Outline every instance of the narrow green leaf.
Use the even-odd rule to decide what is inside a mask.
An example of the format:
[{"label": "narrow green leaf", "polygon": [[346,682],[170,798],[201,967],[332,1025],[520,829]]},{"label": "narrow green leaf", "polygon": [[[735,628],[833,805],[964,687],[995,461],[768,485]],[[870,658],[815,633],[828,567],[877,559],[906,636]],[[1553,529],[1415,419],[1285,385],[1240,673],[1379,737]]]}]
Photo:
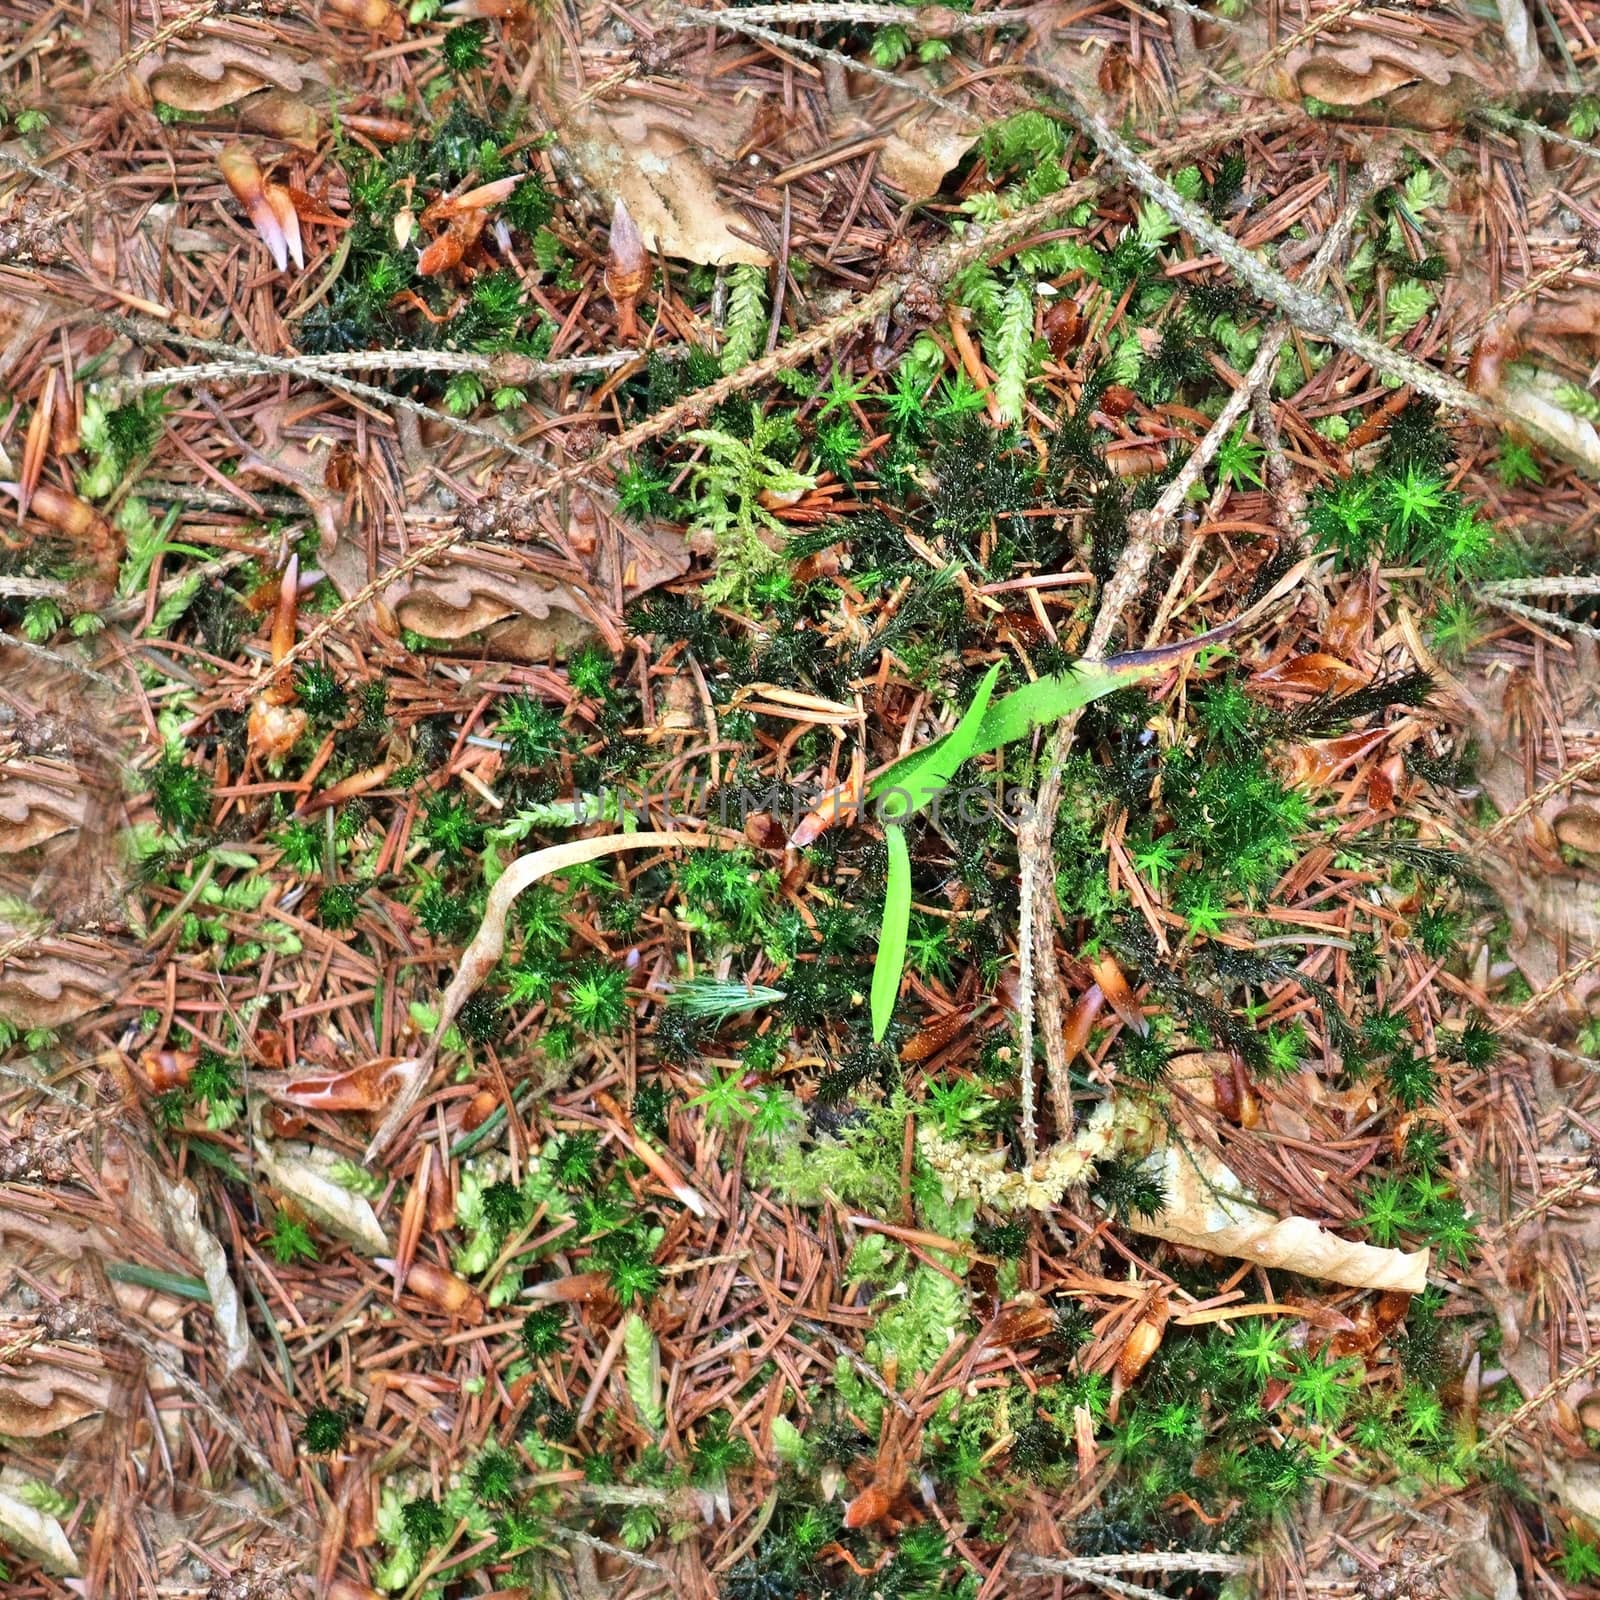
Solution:
[{"label": "narrow green leaf", "polygon": [[890,824],[885,831],[888,859],[886,897],[871,990],[871,1010],[874,1040],[881,1042],[893,1013],[905,961],[912,896],[910,853],[903,826]]},{"label": "narrow green leaf", "polygon": [[985,722],[999,707],[991,707],[991,696],[1001,668],[998,662],[987,673],[965,713],[951,733],[913,753],[884,776],[896,775],[892,785],[874,784],[873,794],[885,796],[881,815],[885,821],[901,820],[923,810],[944,787],[964,760],[986,748],[979,743]]},{"label": "narrow green leaf", "polygon": [[[1063,673],[1037,679],[987,705],[974,731],[957,745],[975,709],[989,700],[983,688],[957,729],[903,758],[880,774],[869,787],[869,799],[879,800],[898,790],[915,799],[912,811],[924,808],[964,760],[990,752],[1028,734],[1035,727],[1055,722],[1097,699],[1161,671],[1175,661],[1223,641],[1236,630],[1232,622],[1203,635],[1175,644],[1118,656],[1101,663],[1079,662]],[[883,800],[885,818],[903,814],[891,809],[898,797]]]},{"label": "narrow green leaf", "polygon": [[155,1290],[175,1296],[209,1303],[211,1298],[208,1286],[203,1280],[130,1262],[111,1262],[106,1264],[106,1276],[112,1281]]}]

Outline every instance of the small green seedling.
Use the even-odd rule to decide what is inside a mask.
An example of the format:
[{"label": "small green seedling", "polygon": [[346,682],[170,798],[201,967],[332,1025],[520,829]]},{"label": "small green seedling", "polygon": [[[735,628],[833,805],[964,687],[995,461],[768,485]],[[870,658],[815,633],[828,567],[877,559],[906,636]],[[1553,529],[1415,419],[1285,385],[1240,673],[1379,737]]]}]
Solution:
[{"label": "small green seedling", "polygon": [[[884,823],[901,824],[931,803],[965,760],[997,749],[1179,660],[1220,642],[1238,627],[1237,621],[1195,638],[1151,650],[1132,652],[1100,663],[1078,662],[1066,672],[1040,678],[990,703],[1000,665],[991,668],[955,730],[888,767],[868,788],[868,797],[879,802]],[[911,902],[910,851],[899,825],[887,826],[888,867],[886,897],[870,998],[874,1041],[884,1038],[904,966]]]},{"label": "small green seedling", "polygon": [[1001,667],[998,662],[990,668],[968,708],[951,734],[900,764],[901,780],[883,793],[882,810],[888,849],[888,871],[885,904],[871,991],[871,1013],[875,1042],[883,1038],[898,992],[905,962],[912,896],[910,855],[902,824],[925,807],[947,786],[956,769],[973,753]]},{"label": "small green seedling", "polygon": [[[1090,703],[1225,640],[1240,624],[1236,621],[1202,635],[1170,645],[1121,655],[1102,662],[1080,661],[1062,673],[1039,678],[989,704],[970,745],[949,769],[952,773],[962,760],[989,753],[1079,710]],[[926,785],[925,767],[956,734],[955,730],[886,768],[869,786],[868,797],[876,801],[897,791],[920,793]],[[930,792],[920,805],[925,805],[933,798]],[[885,817],[894,816],[885,803]]]}]

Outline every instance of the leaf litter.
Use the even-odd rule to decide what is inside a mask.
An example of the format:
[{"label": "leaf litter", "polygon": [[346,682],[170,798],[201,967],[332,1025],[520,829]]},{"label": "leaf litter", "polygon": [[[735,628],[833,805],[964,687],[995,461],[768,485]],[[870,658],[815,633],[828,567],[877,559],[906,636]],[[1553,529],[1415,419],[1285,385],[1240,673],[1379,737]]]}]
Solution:
[{"label": "leaf litter", "polygon": [[[441,14],[366,0],[322,16],[208,6],[77,24],[14,6],[0,190],[9,319],[1,443],[19,511],[0,575],[14,660],[0,725],[0,1041],[0,1401],[15,1448],[0,1495],[0,1559],[26,1592],[278,1594],[706,1593],[1187,1592],[1245,1564],[1270,1591],[1423,1594],[1437,1570],[1482,1593],[1600,1580],[1587,1224],[1593,1208],[1594,529],[1592,98],[1572,91],[1593,48],[1577,13],[1192,9],[962,19],[872,7],[599,12],[461,0]],[[1328,239],[1342,243],[1317,301],[1284,290]],[[191,339],[222,341],[229,363],[203,377]]]}]

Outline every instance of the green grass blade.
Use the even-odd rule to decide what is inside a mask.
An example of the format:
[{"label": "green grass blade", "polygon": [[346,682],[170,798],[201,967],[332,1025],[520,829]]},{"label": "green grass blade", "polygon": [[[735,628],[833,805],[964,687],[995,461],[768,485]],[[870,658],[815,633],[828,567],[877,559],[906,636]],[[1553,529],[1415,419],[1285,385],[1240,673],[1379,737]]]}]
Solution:
[{"label": "green grass blade", "polygon": [[[1221,642],[1236,630],[1232,623],[1177,644],[1117,656],[1102,663],[1079,662],[1063,673],[1040,678],[988,704],[966,745],[953,744],[992,685],[993,671],[956,730],[903,758],[878,776],[869,787],[869,798],[878,801],[895,789],[920,797],[914,809],[925,807],[965,759],[990,752],[1027,735],[1033,728],[1055,722],[1097,699],[1161,671],[1175,661]],[[927,788],[935,773],[943,773],[934,789]],[[899,815],[889,809],[894,801],[885,801],[884,816]]]},{"label": "green grass blade", "polygon": [[911,866],[908,844],[903,826],[890,824],[885,831],[888,859],[886,896],[871,989],[871,1011],[874,1041],[881,1041],[893,1013],[905,961],[912,896]]},{"label": "green grass blade", "polygon": [[[884,817],[901,814],[890,809],[898,801],[905,811],[905,795],[920,796],[919,810],[929,803],[963,759],[991,752],[1029,733],[1032,728],[1056,721],[1087,704],[1158,670],[1156,663],[1137,668],[1118,668],[1110,663],[1099,665],[1078,664],[1067,672],[1035,680],[990,704],[969,740],[967,749],[954,761],[947,759],[959,728],[911,754],[884,771],[871,785],[869,798],[884,798]],[[943,769],[946,775],[934,785],[931,774]]]},{"label": "green grass blade", "polygon": [[874,791],[885,796],[882,812],[884,821],[902,820],[924,809],[948,783],[955,770],[974,752],[987,716],[992,715],[991,696],[1001,668],[998,662],[987,673],[965,713],[951,733],[911,754],[892,771],[898,775],[892,787]]}]

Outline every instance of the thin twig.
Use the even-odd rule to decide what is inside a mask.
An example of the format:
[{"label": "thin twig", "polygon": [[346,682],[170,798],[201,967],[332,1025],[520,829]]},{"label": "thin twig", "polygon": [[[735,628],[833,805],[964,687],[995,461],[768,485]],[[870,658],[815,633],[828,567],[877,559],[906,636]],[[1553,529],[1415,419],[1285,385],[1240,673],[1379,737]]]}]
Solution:
[{"label": "thin twig", "polygon": [[1564,1202],[1577,1196],[1585,1189],[1595,1184],[1597,1175],[1592,1166],[1586,1166],[1583,1170],[1550,1189],[1487,1234],[1486,1241],[1491,1242],[1507,1238],[1517,1230]]},{"label": "thin twig", "polygon": [[[1058,1138],[1071,1135],[1072,1102],[1058,969],[1054,957],[1055,897],[1044,890],[1053,880],[1053,836],[1061,798],[1061,779],[1078,718],[1072,714],[1058,723],[1051,739],[1035,803],[1019,829],[1020,885],[1019,928],[1019,1031],[1021,1046],[1023,1141],[1025,1155],[1032,1160],[1032,1044],[1036,1006],[1046,1059],[1047,1083],[1055,1112]],[[1133,518],[1129,537],[1102,595],[1083,658],[1099,661],[1125,609],[1136,599],[1167,526],[1238,419],[1270,378],[1290,326],[1284,319],[1267,332],[1248,373],[1155,506]],[[1306,273],[1309,283],[1318,284],[1343,252],[1367,196],[1391,177],[1399,158],[1390,151],[1370,161],[1364,179],[1327,231]]]},{"label": "thin twig", "polygon": [[108,84],[120,73],[137,63],[145,55],[203,22],[219,8],[223,0],[202,0],[201,4],[175,18],[148,38],[139,42],[93,79],[95,84]]},{"label": "thin twig", "polygon": [[1193,1572],[1202,1573],[1235,1573],[1248,1571],[1253,1563],[1246,1557],[1210,1551],[1181,1550],[1059,1558],[1023,1554],[1017,1558],[1017,1569],[1042,1574],[1060,1573],[1066,1575],[1132,1572],[1159,1573]]},{"label": "thin twig", "polygon": [[[748,13],[743,9],[724,12],[685,8],[677,13],[674,25],[681,28],[712,26],[753,38],[773,46],[780,51],[790,51],[814,60],[830,61],[854,74],[865,75],[899,92],[916,98],[976,128],[982,126],[983,118],[907,78],[806,40],[794,37],[745,19]],[[908,21],[916,13],[906,12],[901,21]]]},{"label": "thin twig", "polygon": [[1539,138],[1571,149],[1589,159],[1600,161],[1600,147],[1555,131],[1541,123],[1495,108],[1481,108],[1470,113],[1472,119],[1499,129],[1508,129],[1537,134]]},{"label": "thin twig", "polygon": [[1314,18],[1304,27],[1289,37],[1252,64],[1252,75],[1258,75],[1269,66],[1303,44],[1362,9],[1367,0],[1339,0],[1339,3]]},{"label": "thin twig", "polygon": [[[1215,255],[1260,298],[1272,304],[1305,332],[1349,351],[1374,369],[1453,409],[1499,425],[1500,415],[1495,405],[1460,382],[1402,350],[1394,349],[1356,325],[1339,304],[1294,283],[1266,264],[1208,218],[1160,176],[1125,141],[1085,104],[1075,87],[1056,71],[1037,67],[1032,69],[1054,86],[1067,105],[1070,116],[1095,142],[1110,163],[1147,197],[1156,201],[1196,242]],[[1537,432],[1540,444],[1564,459],[1572,459],[1572,452],[1559,440],[1520,421],[1523,432]]]},{"label": "thin twig", "polygon": [[[1162,1592],[1114,1575],[1121,1570],[1152,1570],[1164,1572],[1196,1571],[1232,1573],[1245,1570],[1247,1564],[1239,1557],[1220,1557],[1178,1552],[1180,1560],[1171,1565],[1160,1565],[1163,1558],[1159,1553],[1137,1558],[1137,1567],[1130,1557],[1128,1567],[1109,1567],[1100,1560],[1019,1555],[1014,1570],[1029,1576],[1064,1577],[1096,1586],[1125,1600],[1169,1600]],[[1229,1564],[1218,1567],[1207,1563],[1219,1560]]]},{"label": "thin twig", "polygon": [[1513,1432],[1544,1405],[1575,1383],[1600,1369],[1600,1349],[1597,1349],[1575,1366],[1553,1379],[1502,1420],[1474,1446],[1472,1454],[1487,1452]]},{"label": "thin twig", "polygon": [[[1289,336],[1290,322],[1281,319],[1265,334],[1247,376],[1229,398],[1194,451],[1151,509],[1136,517],[1118,566],[1108,583],[1084,654],[1091,660],[1100,660],[1123,611],[1136,597],[1143,584],[1151,559],[1167,528],[1240,417],[1271,378],[1280,351]],[[1348,201],[1322,239],[1305,276],[1308,286],[1318,286],[1344,251],[1362,208],[1371,194],[1388,182],[1398,168],[1398,156],[1392,151],[1371,157]]]},{"label": "thin twig", "polygon": [[1564,971],[1509,1014],[1496,1028],[1497,1032],[1510,1030],[1521,1025],[1539,1012],[1552,999],[1576,983],[1579,979],[1600,967],[1600,948],[1597,948],[1581,961]]},{"label": "thin twig", "polygon": [[620,1559],[629,1564],[642,1569],[660,1573],[668,1570],[659,1563],[624,1547],[609,1543],[591,1534],[563,1524],[555,1524],[552,1528],[562,1536],[586,1547]]},{"label": "thin twig", "polygon": [[1545,608],[1526,604],[1519,596],[1548,596],[1561,597],[1600,594],[1600,577],[1568,574],[1541,578],[1500,580],[1479,584],[1475,590],[1477,596],[1497,608],[1540,626],[1600,640],[1600,629],[1593,625]]},{"label": "thin twig", "polygon": [[66,669],[76,675],[85,678],[114,693],[122,693],[122,688],[114,680],[69,656],[32,642],[15,634],[0,634],[0,648],[15,647],[38,659]]},{"label": "thin twig", "polygon": [[22,172],[64,192],[78,193],[77,187],[69,181],[10,151],[0,150],[0,165]]},{"label": "thin twig", "polygon": [[374,350],[274,358],[240,348],[230,360],[160,369],[113,379],[108,387],[122,393],[172,385],[227,381],[287,371],[315,382],[327,382],[328,376],[350,370],[383,371],[407,370],[482,374],[498,385],[514,385],[609,372],[654,354],[680,356],[687,347],[677,343],[652,350],[628,349],[600,355],[538,361],[512,353],[492,355],[472,351]]},{"label": "thin twig", "polygon": [[1488,595],[1489,602],[1497,609],[1542,627],[1600,640],[1600,628],[1542,607],[1531,606],[1502,595]]},{"label": "thin twig", "polygon": [[245,1429],[198,1383],[153,1342],[123,1321],[118,1328],[119,1336],[137,1349],[197,1407],[216,1426],[225,1434],[284,1503],[302,1517],[307,1514],[298,1497],[277,1471],[270,1460],[251,1439]]},{"label": "thin twig", "polygon": [[[733,15],[737,20],[778,26],[809,23],[905,27],[910,33],[931,37],[945,37],[956,33],[982,31],[992,27],[1029,25],[1037,15],[1032,9],[1014,9],[983,12],[961,12],[935,5],[914,8],[885,4],[857,3],[852,0],[837,4],[817,3],[813,0],[801,0],[791,4],[758,4],[739,7]],[[695,15],[720,23],[729,12],[702,10]]]},{"label": "thin twig", "polygon": [[[177,332],[165,325],[120,315],[95,313],[95,318],[141,345],[173,344],[240,364],[243,371],[256,370],[313,380],[383,408],[401,409],[432,423],[442,424],[495,449],[539,466],[547,465],[546,458],[493,431],[404,396],[332,372],[304,366],[300,359],[241,352],[238,347]],[[178,382],[194,370],[178,368],[163,374],[164,381]]]},{"label": "thin twig", "polygon": [[1197,21],[1235,33],[1242,31],[1240,23],[1223,15],[1218,11],[1208,11],[1189,3],[1189,0],[1155,0],[1155,4],[1161,9],[1174,11]]},{"label": "thin twig", "polygon": [[1485,832],[1478,846],[1479,849],[1492,845],[1502,838],[1526,816],[1541,807],[1551,797],[1587,777],[1600,771],[1600,749],[1563,771],[1501,818]]},{"label": "thin twig", "polygon": [[72,593],[70,586],[59,580],[30,578],[25,576],[0,576],[0,596],[24,599],[65,599]]}]

